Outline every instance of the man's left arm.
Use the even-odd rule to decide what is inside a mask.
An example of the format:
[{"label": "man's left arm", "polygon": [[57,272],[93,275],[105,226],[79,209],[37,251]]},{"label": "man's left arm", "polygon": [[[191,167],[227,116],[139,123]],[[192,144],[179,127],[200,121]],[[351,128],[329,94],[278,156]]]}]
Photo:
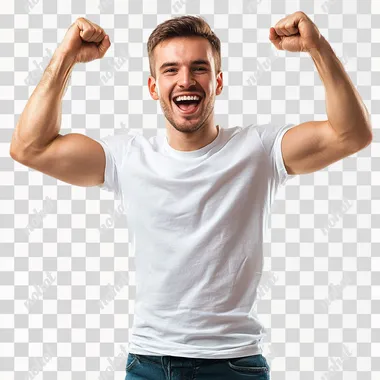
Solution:
[{"label": "man's left arm", "polygon": [[315,24],[302,12],[297,12],[279,21],[270,31],[270,39],[277,49],[282,50],[308,52],[314,62],[325,88],[326,100],[326,112],[329,120],[306,122],[293,127],[284,134],[281,146],[285,166],[289,174],[303,174],[317,171],[362,149],[369,145],[372,140],[372,130],[370,116],[358,92],[352,83],[342,64],[327,41],[319,32]]}]

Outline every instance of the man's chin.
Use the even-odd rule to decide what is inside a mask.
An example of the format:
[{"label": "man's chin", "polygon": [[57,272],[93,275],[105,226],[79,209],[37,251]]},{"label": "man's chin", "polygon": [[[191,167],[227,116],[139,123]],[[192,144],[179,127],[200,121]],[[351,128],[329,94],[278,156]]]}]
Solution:
[{"label": "man's chin", "polygon": [[193,132],[198,131],[202,126],[204,124],[199,121],[201,120],[190,120],[187,122],[177,122],[174,127],[177,131],[185,133]]}]

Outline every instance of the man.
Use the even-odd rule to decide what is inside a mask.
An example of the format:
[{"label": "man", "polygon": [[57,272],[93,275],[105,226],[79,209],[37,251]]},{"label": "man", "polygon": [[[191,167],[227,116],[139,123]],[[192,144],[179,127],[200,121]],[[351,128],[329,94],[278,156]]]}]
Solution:
[{"label": "man", "polygon": [[134,324],[126,370],[128,379],[269,379],[270,368],[262,353],[260,342],[265,334],[264,328],[252,311],[263,267],[262,245],[268,215],[277,189],[295,175],[317,171],[364,148],[371,142],[372,134],[369,114],[335,54],[315,25],[303,12],[297,12],[279,21],[270,31],[269,40],[280,50],[308,52],[313,60],[325,86],[328,120],[307,122],[296,126],[255,125],[229,128],[214,124],[214,102],[223,89],[220,41],[202,17],[184,16],[168,20],[157,26],[150,36],[147,44],[151,74],[148,81],[150,96],[160,102],[166,121],[166,135],[147,139],[140,135],[126,134],[106,137],[97,141],[80,134],[60,135],[60,102],[74,63],[103,58],[111,42],[103,29],[88,20],[80,18],[70,27],[23,112],[12,137],[11,156],[19,162],[68,183],[80,186],[98,186],[119,196],[127,212],[129,228],[136,257],[136,300]]}]

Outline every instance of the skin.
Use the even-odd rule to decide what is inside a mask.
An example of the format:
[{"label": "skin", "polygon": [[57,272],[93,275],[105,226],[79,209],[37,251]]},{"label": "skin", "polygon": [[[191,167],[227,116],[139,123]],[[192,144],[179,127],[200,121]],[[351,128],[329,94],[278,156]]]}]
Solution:
[{"label": "skin", "polygon": [[[166,134],[169,145],[174,149],[181,151],[190,151],[197,150],[211,143],[218,136],[218,128],[214,121],[214,106],[216,96],[221,93],[223,86],[223,77],[222,72],[216,73],[212,47],[207,39],[200,37],[175,37],[166,40],[156,46],[154,50],[154,65],[156,78],[149,76],[148,83],[148,88],[152,98],[159,101],[166,120]],[[177,111],[177,107],[173,102],[173,98],[179,94],[195,92],[202,96],[201,108],[193,115],[182,115]],[[160,71],[159,69],[162,63],[175,61],[179,62],[179,66],[166,67]],[[200,59],[207,61],[208,65],[203,64],[191,65],[191,61]]]}]

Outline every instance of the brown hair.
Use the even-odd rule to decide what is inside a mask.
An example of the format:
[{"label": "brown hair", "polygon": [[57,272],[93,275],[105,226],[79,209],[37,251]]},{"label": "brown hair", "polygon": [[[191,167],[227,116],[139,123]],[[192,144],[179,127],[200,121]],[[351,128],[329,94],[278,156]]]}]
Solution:
[{"label": "brown hair", "polygon": [[173,18],[165,21],[156,27],[149,37],[147,45],[148,55],[149,59],[150,73],[156,79],[155,72],[154,49],[157,45],[167,39],[175,37],[200,36],[207,39],[212,46],[216,73],[221,72],[221,45],[220,40],[214,33],[207,22],[200,16],[185,15]]}]

